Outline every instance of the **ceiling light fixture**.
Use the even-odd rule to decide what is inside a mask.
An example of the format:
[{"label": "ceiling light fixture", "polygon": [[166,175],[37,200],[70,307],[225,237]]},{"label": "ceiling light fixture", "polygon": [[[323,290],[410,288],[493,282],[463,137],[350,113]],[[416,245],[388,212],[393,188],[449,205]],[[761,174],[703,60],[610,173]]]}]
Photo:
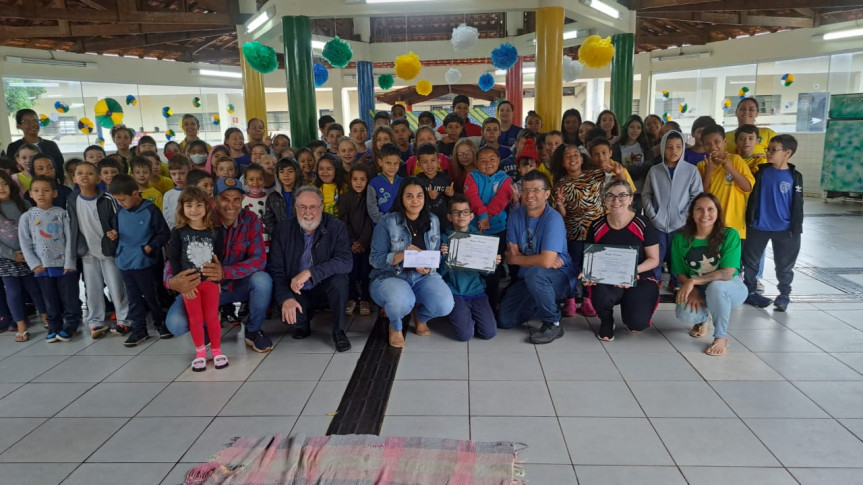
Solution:
[{"label": "ceiling light fixture", "polygon": [[312,48],[315,49],[322,50],[325,46],[326,42],[317,40],[312,40],[311,43]]},{"label": "ceiling light fixture", "polygon": [[367,4],[373,4],[396,3],[413,3],[423,1],[430,1],[428,0],[365,0],[366,5]]},{"label": "ceiling light fixture", "polygon": [[269,10],[265,10],[252,20],[248,24],[245,29],[246,33],[252,33],[266,22],[270,17]]},{"label": "ceiling light fixture", "polygon": [[[532,74],[536,73],[536,67],[525,67],[521,70],[523,74]],[[506,75],[507,71],[508,70],[504,70],[500,69],[494,71],[495,76],[496,75]]]},{"label": "ceiling light fixture", "polygon": [[620,11],[608,4],[607,4],[600,0],[581,0],[585,5],[590,7],[615,19],[620,19]]},{"label": "ceiling light fixture", "polygon": [[214,70],[206,69],[201,69],[197,71],[200,76],[215,77],[237,79],[241,79],[243,74],[239,72],[227,71]]},{"label": "ceiling light fixture", "polygon": [[863,28],[859,28],[855,29],[850,29],[827,33],[823,35],[823,40],[834,40],[848,38],[852,37],[863,36]]},{"label": "ceiling light fixture", "polygon": [[6,56],[5,61],[12,63],[20,63],[44,65],[69,67],[90,68],[97,68],[98,66],[96,63],[92,62],[51,59],[33,58],[13,56]]}]

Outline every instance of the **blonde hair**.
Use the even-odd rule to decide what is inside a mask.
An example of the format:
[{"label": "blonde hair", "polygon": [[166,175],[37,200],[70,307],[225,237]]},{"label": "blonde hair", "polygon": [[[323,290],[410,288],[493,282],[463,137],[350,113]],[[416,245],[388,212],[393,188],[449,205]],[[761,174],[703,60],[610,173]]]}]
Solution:
[{"label": "blonde hair", "polygon": [[188,202],[202,202],[205,208],[204,223],[208,230],[214,229],[214,222],[213,211],[210,199],[205,191],[201,188],[197,186],[187,186],[182,191],[178,198],[175,219],[175,228],[181,228],[189,225],[189,220],[184,213],[184,205]]}]

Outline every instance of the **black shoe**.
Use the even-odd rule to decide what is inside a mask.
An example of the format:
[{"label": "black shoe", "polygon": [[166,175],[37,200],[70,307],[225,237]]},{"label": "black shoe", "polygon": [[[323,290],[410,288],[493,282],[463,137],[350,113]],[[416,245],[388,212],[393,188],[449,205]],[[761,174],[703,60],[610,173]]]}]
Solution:
[{"label": "black shoe", "polygon": [[351,345],[344,331],[340,330],[333,333],[332,337],[337,351],[340,352],[344,352],[351,349]]},{"label": "black shoe", "polygon": [[162,324],[156,324],[155,327],[156,331],[158,334],[160,339],[171,339],[174,335],[167,329],[166,325]]},{"label": "black shoe", "polygon": [[233,304],[229,305],[225,305],[220,308],[221,314],[221,321],[231,327],[240,326],[242,323],[240,319],[236,316],[235,312],[235,308]]},{"label": "black shoe", "polygon": [[612,323],[608,325],[601,323],[599,331],[597,335],[600,340],[605,340],[610,341],[614,339],[614,324]]},{"label": "black shoe", "polygon": [[543,323],[541,328],[530,336],[531,343],[538,344],[546,344],[563,336],[564,331],[561,325],[556,325],[549,323]]},{"label": "black shoe", "polygon": [[311,330],[309,328],[295,327],[293,331],[292,338],[299,340],[307,338],[311,334]]},{"label": "black shoe", "polygon": [[250,347],[253,351],[261,353],[270,352],[273,348],[273,344],[271,339],[266,336],[262,330],[253,332],[245,331],[245,344]]},{"label": "black shoe", "polygon": [[760,308],[765,308],[771,304],[772,300],[759,294],[756,292],[750,292],[746,299],[744,303]]},{"label": "black shoe", "polygon": [[123,345],[126,347],[134,347],[143,342],[149,339],[149,335],[145,329],[143,330],[133,330],[129,336],[125,341]]}]

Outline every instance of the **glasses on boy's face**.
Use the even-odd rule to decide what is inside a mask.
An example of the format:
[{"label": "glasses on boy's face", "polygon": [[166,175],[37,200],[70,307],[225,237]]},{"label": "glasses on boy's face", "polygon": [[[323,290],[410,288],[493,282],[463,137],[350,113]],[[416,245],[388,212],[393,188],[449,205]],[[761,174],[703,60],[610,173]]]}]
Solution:
[{"label": "glasses on boy's face", "polygon": [[770,155],[771,154],[781,151],[786,151],[787,149],[780,147],[781,148],[776,148],[770,147],[765,150],[766,154]]},{"label": "glasses on boy's face", "polygon": [[616,195],[609,193],[603,196],[603,200],[607,202],[612,202],[616,199],[622,202],[626,201],[632,196],[627,193],[621,193]]},{"label": "glasses on boy's face", "polygon": [[465,216],[465,217],[470,215],[471,214],[471,210],[467,209],[465,210],[454,210],[450,212],[451,215],[455,217]]}]

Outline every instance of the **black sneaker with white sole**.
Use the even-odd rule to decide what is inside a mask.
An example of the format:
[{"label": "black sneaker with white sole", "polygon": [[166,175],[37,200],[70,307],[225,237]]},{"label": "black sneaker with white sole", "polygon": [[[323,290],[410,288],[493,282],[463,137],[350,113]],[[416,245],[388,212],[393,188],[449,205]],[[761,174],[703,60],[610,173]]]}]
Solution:
[{"label": "black sneaker with white sole", "polygon": [[552,341],[562,337],[564,333],[562,326],[544,322],[540,328],[530,336],[531,343],[538,344],[546,344],[552,342]]},{"label": "black sneaker with white sole", "polygon": [[149,339],[150,336],[146,330],[133,330],[129,335],[125,341],[123,345],[126,347],[134,347],[143,342]]},{"label": "black sneaker with white sole", "polygon": [[171,339],[174,335],[168,330],[166,325],[162,324],[156,324],[155,327],[156,331],[158,334],[160,339]]}]

